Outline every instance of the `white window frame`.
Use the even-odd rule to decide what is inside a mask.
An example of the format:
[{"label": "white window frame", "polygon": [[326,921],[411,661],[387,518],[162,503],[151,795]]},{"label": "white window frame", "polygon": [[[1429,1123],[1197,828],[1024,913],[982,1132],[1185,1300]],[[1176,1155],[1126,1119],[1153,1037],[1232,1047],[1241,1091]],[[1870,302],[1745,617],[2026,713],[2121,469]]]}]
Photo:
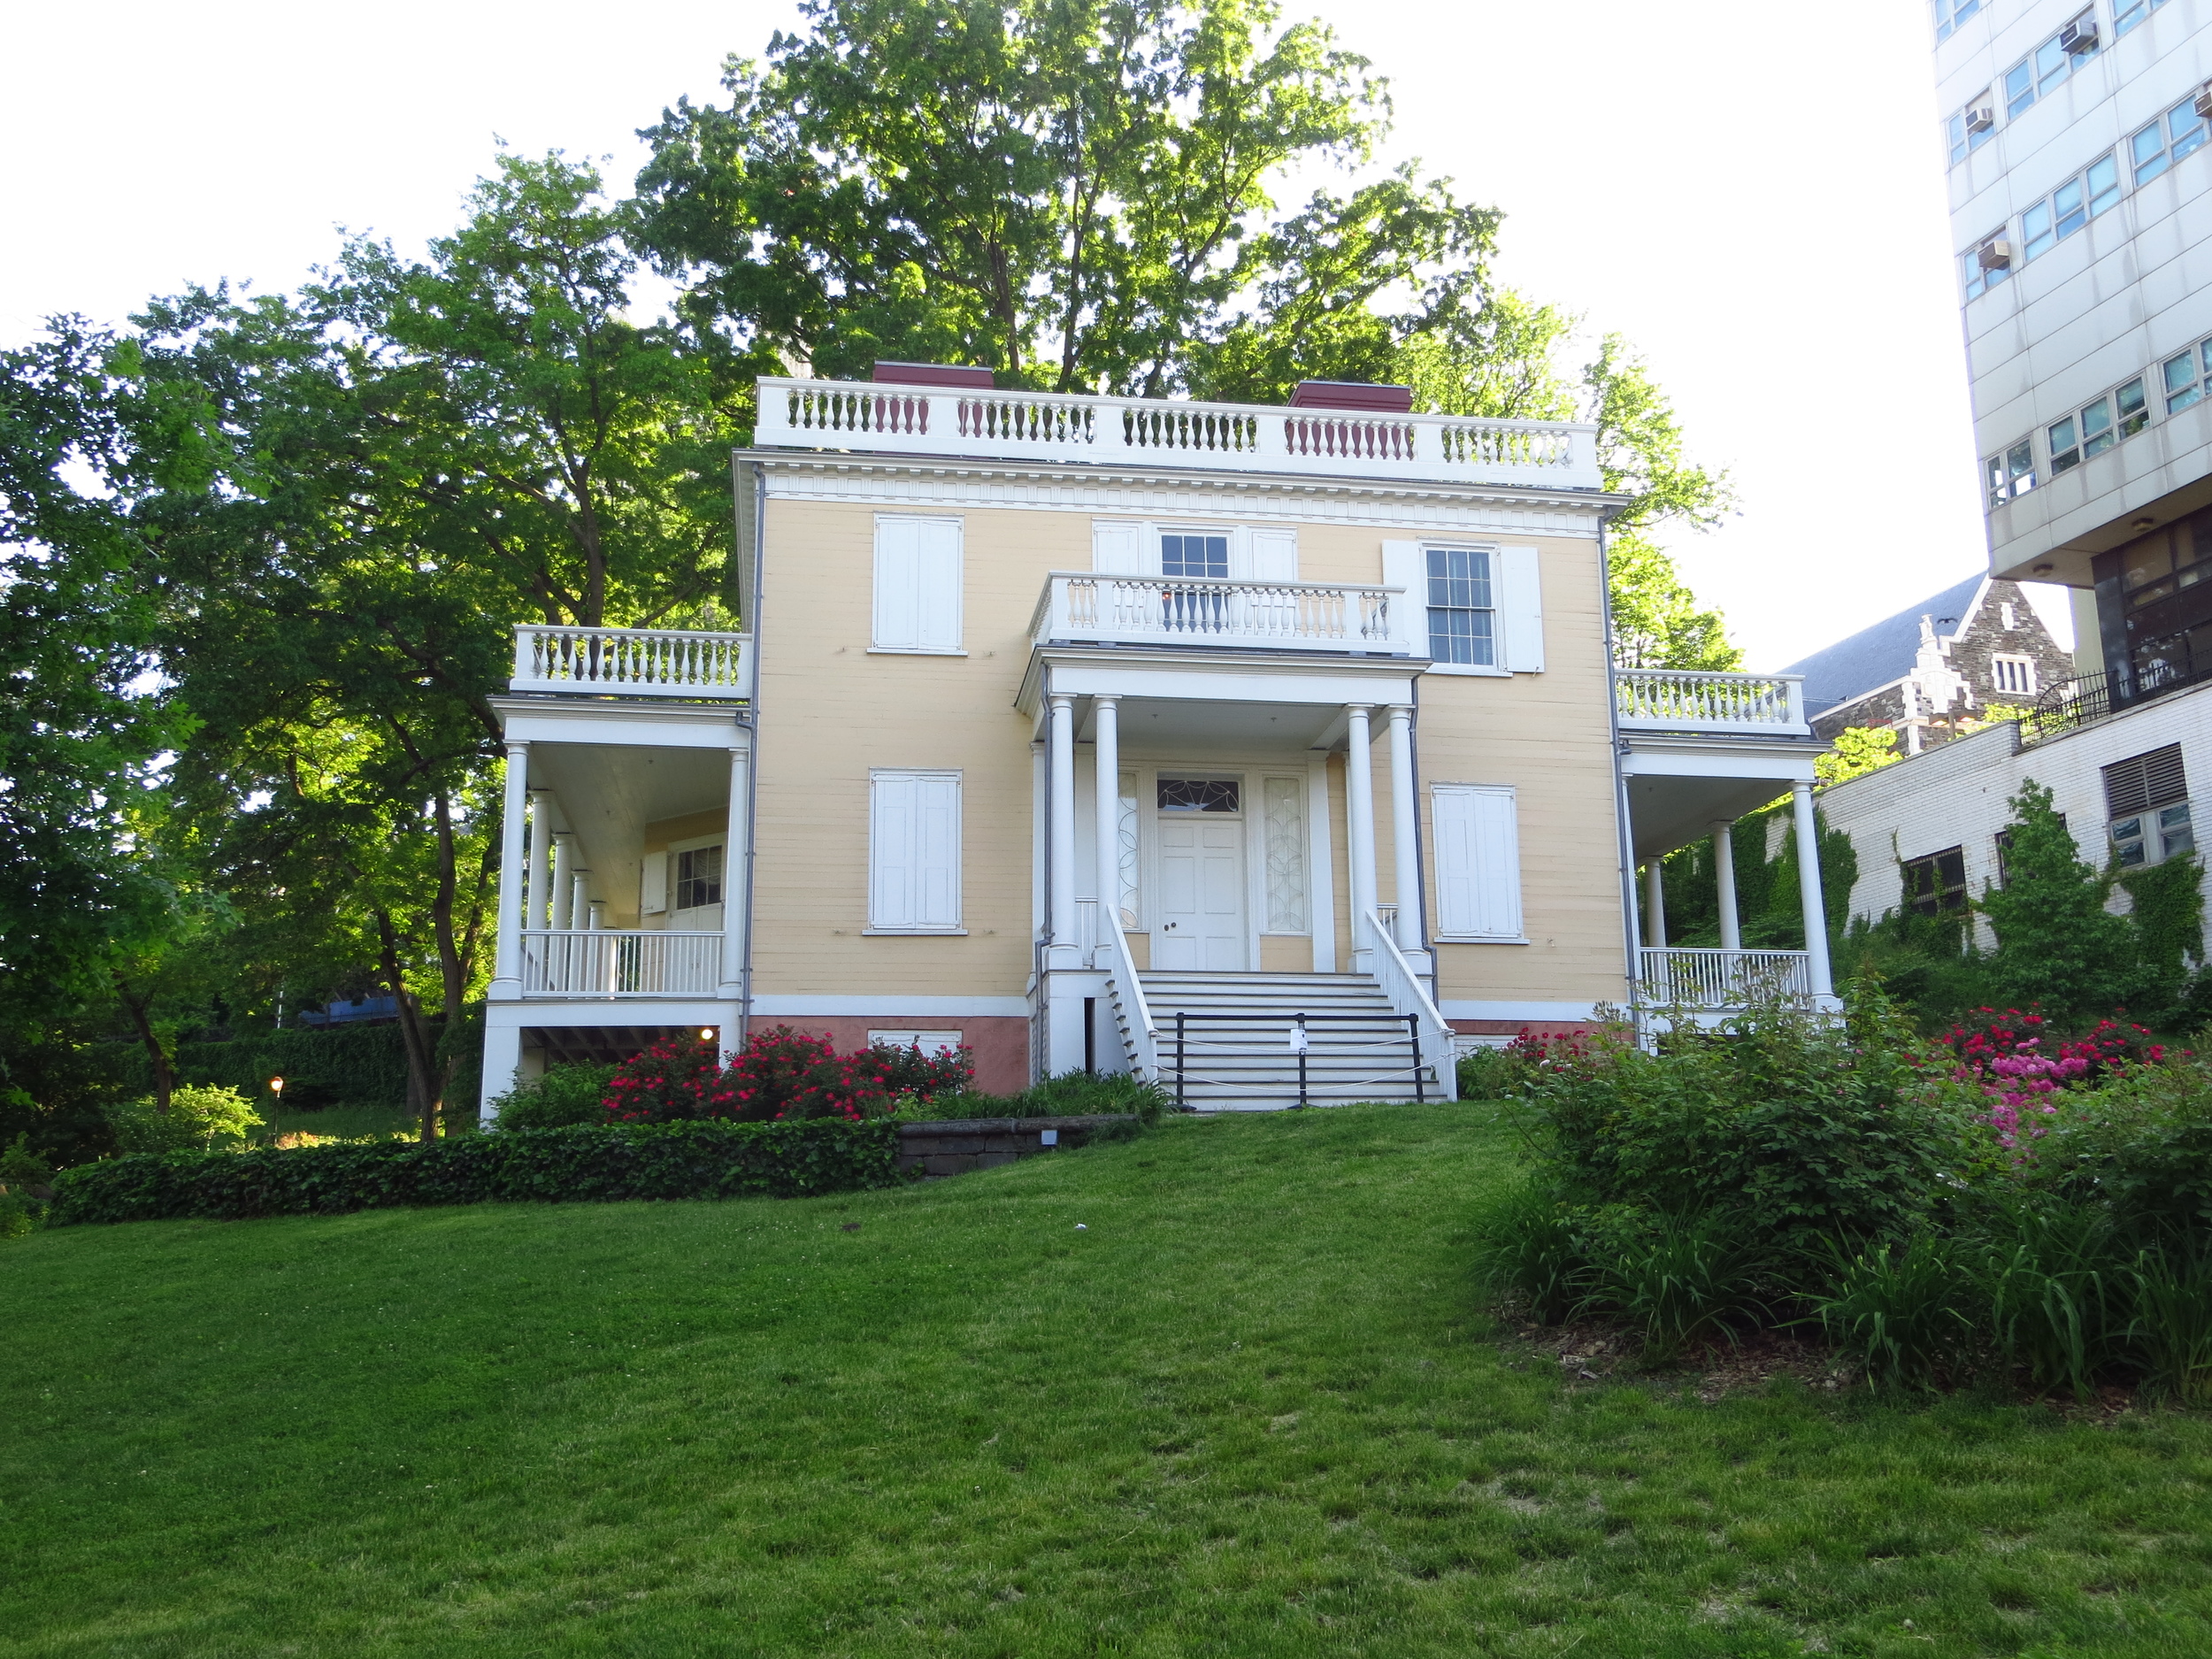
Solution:
[{"label": "white window frame", "polygon": [[[870,773],[867,926],[863,933],[872,936],[964,936],[963,889],[963,772],[958,769],[930,768],[872,768]],[[884,858],[883,783],[948,782],[951,785],[951,807],[949,920],[922,923],[895,918],[885,919],[883,879],[895,867]]]},{"label": "white window frame", "polygon": [[[2067,51],[2059,44],[2064,27],[2071,27],[2085,20],[2094,23],[2097,15],[2093,5],[2079,12],[2006,73],[2001,80],[2007,119],[2015,119],[2067,81],[2081,62],[2101,54],[2106,42],[2101,30],[2093,47],[2078,54]],[[2016,83],[2025,71],[2024,89],[2016,89]]]},{"label": "white window frame", "polygon": [[2162,7],[2167,0],[2115,0],[2114,35],[2116,39],[2132,30],[2148,19],[2151,13]]},{"label": "white window frame", "polygon": [[2193,94],[2131,135],[2127,146],[2133,185],[2139,188],[2167,172],[2174,163],[2203,147],[2212,134],[2212,127],[2194,112]]},{"label": "white window frame", "polygon": [[1990,127],[1970,131],[1967,124],[1968,113],[1974,109],[1986,105],[1993,109],[1992,88],[1985,88],[1948,117],[1945,124],[1946,144],[1949,166],[1956,167],[1969,158],[1974,150],[1994,138],[1998,126],[1993,119]]},{"label": "white window frame", "polygon": [[2017,441],[1984,460],[1984,476],[1986,506],[1993,510],[2026,495],[2041,481],[2034,462],[2035,446],[2032,436]]},{"label": "white window frame", "polygon": [[2045,436],[2050,464],[2049,478],[2054,478],[2110,449],[2147,428],[2149,421],[2145,376],[2139,374],[2046,427]]},{"label": "white window frame", "polygon": [[918,1047],[926,1056],[933,1056],[956,1051],[964,1041],[964,1030],[949,1028],[934,1029],[907,1028],[896,1030],[869,1029],[866,1039],[871,1046],[879,1044],[902,1049]]},{"label": "white window frame", "polygon": [[[1517,790],[1512,785],[1436,782],[1430,785],[1432,859],[1438,942],[1527,945],[1517,830]],[[1455,883],[1463,879],[1479,886],[1483,879],[1481,846],[1471,849],[1474,866],[1463,872],[1450,868],[1455,854],[1455,837],[1448,821],[1455,810],[1465,810],[1469,814],[1471,833],[1479,839],[1483,832],[1482,815],[1489,814],[1502,887],[1497,895],[1502,912],[1497,925],[1486,930],[1476,925],[1480,918],[1456,912]],[[1464,809],[1448,810],[1447,802],[1466,802]],[[1479,894],[1475,905],[1483,907]]]},{"label": "white window frame", "polygon": [[1092,570],[1095,573],[1161,578],[1164,572],[1162,538],[1168,535],[1222,536],[1227,540],[1227,579],[1233,581],[1294,583],[1299,580],[1296,526],[1202,520],[1185,521],[1094,518]]},{"label": "white window frame", "polygon": [[[2031,657],[2011,654],[1994,654],[1991,659],[1993,693],[2008,695],[2035,696],[2039,694],[2036,664]],[[2005,684],[2008,671],[2016,684]]]},{"label": "white window frame", "polygon": [[672,917],[687,908],[694,910],[710,907],[683,907],[680,905],[681,856],[710,848],[720,848],[724,853],[721,885],[722,897],[714,902],[726,908],[732,872],[725,833],[718,833],[670,842],[664,851],[667,861],[665,879],[665,913]]},{"label": "white window frame", "polygon": [[1490,555],[1494,662],[1488,664],[1431,661],[1423,672],[1429,674],[1496,678],[1545,671],[1540,550],[1537,547],[1443,538],[1383,543],[1384,585],[1402,589],[1413,614],[1405,629],[1417,651],[1425,656],[1429,647],[1427,555],[1432,549],[1477,551]]},{"label": "white window frame", "polygon": [[1939,42],[1948,39],[1958,26],[1979,12],[1984,0],[1934,0],[1936,35]]},{"label": "white window frame", "polygon": [[[964,519],[953,515],[877,514],[875,523],[870,654],[939,656],[964,656]],[[931,573],[926,570],[927,552],[918,547],[912,551],[916,567],[909,573],[895,568],[902,550],[887,545],[887,534],[914,526],[949,527],[951,539],[949,615],[940,616],[933,630],[923,596]],[[911,629],[893,620],[892,605],[895,588],[910,580],[914,584]]]},{"label": "white window frame", "polygon": [[2118,204],[2122,196],[2116,156],[2108,151],[2055,188],[2050,194],[2024,210],[2021,221],[2020,264],[2031,262]]},{"label": "white window frame", "polygon": [[1987,242],[2008,237],[2008,226],[2001,225],[1996,229],[1979,238],[1960,256],[1962,263],[1965,298],[1970,301],[1981,296],[2008,280],[2016,272],[2011,265],[1993,270],[1984,270],[1979,260],[1979,250]]},{"label": "white window frame", "polygon": [[[2212,338],[2208,338],[2160,363],[2159,374],[2166,414],[2175,414],[2206,399],[2212,392]],[[2178,378],[2175,373],[2177,368],[2185,372]]]}]

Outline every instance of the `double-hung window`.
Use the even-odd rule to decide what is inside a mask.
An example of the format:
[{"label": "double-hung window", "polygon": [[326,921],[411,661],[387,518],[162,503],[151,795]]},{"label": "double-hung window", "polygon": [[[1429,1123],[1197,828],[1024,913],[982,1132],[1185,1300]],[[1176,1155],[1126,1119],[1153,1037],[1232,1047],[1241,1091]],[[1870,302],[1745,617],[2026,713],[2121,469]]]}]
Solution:
[{"label": "double-hung window", "polygon": [[2162,363],[2161,373],[2168,413],[2177,412],[2203,400],[2208,388],[2212,390],[2212,338]]},{"label": "double-hung window", "polygon": [[1168,534],[1161,537],[1161,574],[1171,577],[1226,578],[1229,573],[1228,537],[1225,534]]},{"label": "double-hung window", "polygon": [[2016,116],[2039,99],[2048,95],[2069,77],[2078,64],[2095,55],[2101,45],[2094,30],[2095,14],[2093,7],[2084,11],[2066,27],[2075,31],[2074,50],[2069,50],[2064,31],[2043,42],[2032,55],[2008,73],[2003,81],[2008,117]]},{"label": "double-hung window", "polygon": [[2129,32],[2147,19],[2150,13],[2162,6],[2167,0],[2116,0],[2114,30],[2116,38]]},{"label": "double-hung window", "polygon": [[680,851],[676,856],[676,910],[686,910],[723,902],[724,849],[720,844]]},{"label": "double-hung window", "polygon": [[2024,210],[2022,224],[2023,260],[2033,259],[2117,204],[2120,198],[2116,157],[2107,154],[2045,198]]},{"label": "double-hung window", "polygon": [[2129,142],[2134,182],[2139,186],[2164,173],[2171,164],[2189,155],[2205,143],[2208,136],[2207,122],[2196,113],[2193,98],[2178,104],[2160,119],[2137,132]]},{"label": "double-hung window", "polygon": [[1939,42],[1949,38],[1958,27],[1978,12],[1981,6],[1981,0],[1934,0],[1934,5],[1937,37]]},{"label": "double-hung window", "polygon": [[2125,868],[2141,867],[2193,851],[2193,834],[2183,757],[2178,745],[2170,745],[2103,767],[2111,839],[2117,864]]},{"label": "double-hung window", "polygon": [[1440,664],[1495,665],[1497,636],[1491,553],[1484,549],[1452,548],[1426,549],[1427,613],[1432,660]]},{"label": "double-hung window", "polygon": [[2113,392],[2082,407],[2077,413],[2051,425],[2047,430],[2053,475],[2070,470],[2144,428],[2148,420],[2144,380],[2138,376]]},{"label": "double-hung window", "polygon": [[2033,489],[2038,482],[2032,439],[2024,438],[1985,461],[1987,504],[1993,509]]},{"label": "double-hung window", "polygon": [[2001,241],[2008,235],[2005,227],[2000,227],[1962,254],[1965,297],[1970,300],[1996,287],[2008,279],[2011,272],[2008,265],[1988,265],[1981,257],[1981,248],[1993,241]]},{"label": "double-hung window", "polygon": [[1968,101],[1964,107],[1952,115],[1946,123],[1946,133],[1950,165],[1955,166],[1964,160],[1970,152],[1993,138],[1995,130],[1994,119],[1985,119],[1977,124],[1975,118],[1978,111],[1990,112],[1989,88],[1985,88]]}]

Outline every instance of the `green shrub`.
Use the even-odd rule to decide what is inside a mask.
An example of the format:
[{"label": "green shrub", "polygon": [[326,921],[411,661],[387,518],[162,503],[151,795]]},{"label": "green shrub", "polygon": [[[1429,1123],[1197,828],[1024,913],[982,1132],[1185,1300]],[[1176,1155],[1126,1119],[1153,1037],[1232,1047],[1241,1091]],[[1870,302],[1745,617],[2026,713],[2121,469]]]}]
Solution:
[{"label": "green shrub", "polygon": [[1778,1263],[1767,1244],[1731,1217],[1715,1213],[1686,1217],[1613,1207],[1593,1216],[1586,1231],[1588,1287],[1576,1310],[1623,1315],[1638,1328],[1647,1360],[1664,1360],[1717,1335],[1732,1338],[1736,1324],[1763,1324],[1770,1316],[1770,1291]]},{"label": "green shrub", "polygon": [[1526,1071],[1509,1048],[1479,1048],[1460,1056],[1455,1064],[1456,1093],[1461,1101],[1491,1101],[1509,1099],[1519,1094]]},{"label": "green shrub", "polygon": [[2147,1381],[2187,1408],[2212,1407],[2212,1252],[2200,1242],[2177,1249],[2143,1251],[2130,1271],[2135,1302],[2127,1333],[2141,1359]]},{"label": "green shrub", "polygon": [[502,1202],[592,1202],[808,1195],[891,1186],[899,1181],[896,1127],[886,1121],[856,1124],[833,1119],[749,1125],[714,1120],[664,1125],[573,1127],[416,1142],[340,1145],[214,1156],[181,1152],[121,1157],[71,1170],[56,1178],[53,1225],[190,1217],[228,1219],[288,1214],[339,1213],[371,1208]]},{"label": "green shrub", "polygon": [[2156,1064],[2131,1067],[2094,1092],[2068,1092],[2018,1174],[2025,1184],[2075,1203],[2093,1203],[2108,1207],[2116,1225],[2138,1244],[2212,1233],[2212,1065],[2191,1056]]},{"label": "green shrub", "polygon": [[2132,1277],[2111,1213],[2101,1206],[2042,1198],[2006,1196],[1999,1198],[1974,1275],[2000,1353],[2043,1392],[2063,1386],[2081,1400],[2090,1397],[2097,1373],[2126,1352]]},{"label": "green shrub", "polygon": [[127,1155],[185,1150],[209,1151],[244,1148],[253,1130],[265,1125],[253,1102],[228,1086],[184,1086],[173,1090],[167,1112],[160,1112],[150,1097],[112,1105],[108,1113],[119,1148]]},{"label": "green shrub", "polygon": [[608,1086],[617,1069],[614,1065],[581,1063],[549,1066],[538,1079],[518,1087],[495,1101],[495,1125],[499,1131],[536,1130],[604,1124],[608,1117],[603,1102]]},{"label": "green shrub", "polygon": [[1886,1239],[1848,1252],[1832,1240],[1824,1240],[1823,1252],[1833,1279],[1831,1289],[1809,1297],[1816,1318],[1832,1344],[1860,1357],[1870,1381],[1896,1386],[1924,1388],[1964,1376],[1970,1365],[1977,1327],[1970,1309],[1974,1300],[1962,1263],[1947,1239],[1924,1232],[1902,1241]]}]

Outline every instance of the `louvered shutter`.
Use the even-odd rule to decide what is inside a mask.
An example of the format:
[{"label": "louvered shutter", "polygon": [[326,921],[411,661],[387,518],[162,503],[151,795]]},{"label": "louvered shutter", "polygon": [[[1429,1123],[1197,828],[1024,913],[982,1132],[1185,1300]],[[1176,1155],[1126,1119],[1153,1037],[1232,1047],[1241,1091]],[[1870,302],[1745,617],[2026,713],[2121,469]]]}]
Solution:
[{"label": "louvered shutter", "polygon": [[1293,528],[1275,526],[1256,526],[1248,531],[1250,580],[1264,582],[1295,582],[1298,572],[1296,531]]},{"label": "louvered shutter", "polygon": [[1523,931],[1514,789],[1508,786],[1435,784],[1432,789],[1440,936],[1458,939],[1519,939]]},{"label": "louvered shutter", "polygon": [[958,520],[885,517],[878,519],[876,538],[873,643],[879,649],[958,650],[961,626],[961,526]]},{"label": "louvered shutter", "polygon": [[641,866],[640,910],[641,915],[663,914],[666,911],[669,860],[668,852],[661,851],[644,855]]},{"label": "louvered shutter", "polygon": [[1144,526],[1139,523],[1125,521],[1093,521],[1094,544],[1093,570],[1099,574],[1145,574],[1146,567],[1143,551]]},{"label": "louvered shutter", "polygon": [[918,616],[918,645],[924,649],[956,651],[961,647],[962,595],[961,525],[956,520],[938,519],[919,522],[917,549]]},{"label": "louvered shutter", "polygon": [[2187,799],[2187,788],[2182,752],[2178,745],[2171,745],[2103,767],[2109,817],[2116,818]]}]

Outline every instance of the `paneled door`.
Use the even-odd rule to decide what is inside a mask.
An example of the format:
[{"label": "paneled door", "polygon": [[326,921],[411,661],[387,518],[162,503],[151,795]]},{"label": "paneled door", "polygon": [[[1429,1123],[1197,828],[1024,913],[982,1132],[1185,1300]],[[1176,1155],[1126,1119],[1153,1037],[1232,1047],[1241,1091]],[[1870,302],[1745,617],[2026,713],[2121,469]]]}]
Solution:
[{"label": "paneled door", "polygon": [[1159,970],[1240,972],[1248,967],[1244,860],[1245,826],[1241,818],[1210,812],[1183,815],[1162,811],[1158,822],[1159,902],[1151,939],[1151,965]]}]

